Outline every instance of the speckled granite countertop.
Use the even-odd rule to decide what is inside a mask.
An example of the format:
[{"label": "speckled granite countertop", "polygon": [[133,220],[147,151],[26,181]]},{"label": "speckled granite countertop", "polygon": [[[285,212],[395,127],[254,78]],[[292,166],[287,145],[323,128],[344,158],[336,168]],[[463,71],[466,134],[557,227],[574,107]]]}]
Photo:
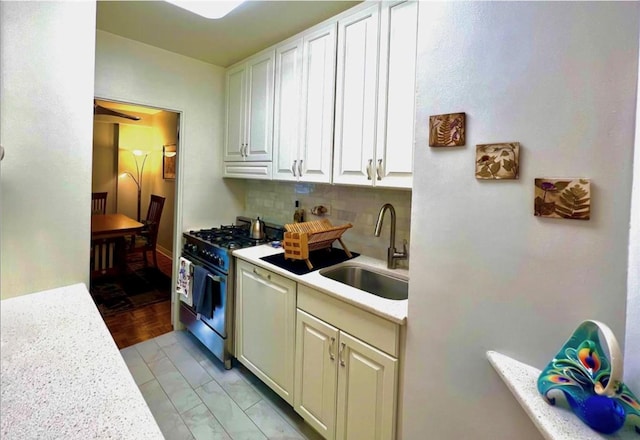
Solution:
[{"label": "speckled granite countertop", "polygon": [[630,440],[639,438],[629,422],[615,434],[607,435],[598,433],[587,426],[568,408],[550,405],[542,398],[537,389],[537,381],[541,370],[513,359],[503,354],[493,351],[487,351],[487,358],[517,400],[546,440],[609,440],[626,439]]},{"label": "speckled granite countertop", "polygon": [[84,284],[77,284],[0,301],[0,351],[1,361],[0,378],[1,384],[0,411],[2,415],[0,436],[3,440],[42,439],[164,439],[161,433]]},{"label": "speckled granite countertop", "polygon": [[[266,256],[284,252],[282,248],[274,248],[268,245],[261,245],[233,251],[233,256],[240,258],[258,266],[320,291],[391,321],[402,325],[406,324],[408,304],[408,300],[390,300],[376,296],[320,275],[318,270],[302,275],[298,275],[260,259]],[[408,271],[403,269],[396,269],[392,271],[386,268],[386,262],[361,255],[348,261],[348,263],[359,263],[370,266],[382,271],[389,271],[398,276],[408,279]]]}]

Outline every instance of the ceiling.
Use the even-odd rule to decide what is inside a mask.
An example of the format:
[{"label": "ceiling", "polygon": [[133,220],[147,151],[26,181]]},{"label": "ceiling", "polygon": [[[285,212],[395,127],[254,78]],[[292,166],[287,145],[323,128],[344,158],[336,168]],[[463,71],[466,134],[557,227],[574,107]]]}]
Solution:
[{"label": "ceiling", "polygon": [[115,110],[126,113],[134,113],[152,115],[156,114],[164,110],[156,108],[145,107],[129,104],[100,100],[96,100],[95,102],[103,107]]},{"label": "ceiling", "polygon": [[302,31],[355,5],[361,1],[247,1],[222,19],[212,20],[204,18],[163,1],[106,1],[102,0],[97,2],[97,28],[118,35],[219,66],[226,67]]}]

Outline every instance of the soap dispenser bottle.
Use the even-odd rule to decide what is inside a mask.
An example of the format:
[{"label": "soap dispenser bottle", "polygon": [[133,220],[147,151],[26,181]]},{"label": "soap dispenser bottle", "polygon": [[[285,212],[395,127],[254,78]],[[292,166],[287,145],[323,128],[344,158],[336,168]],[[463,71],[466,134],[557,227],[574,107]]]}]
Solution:
[{"label": "soap dispenser bottle", "polygon": [[299,202],[297,199],[295,202],[294,223],[303,222],[304,222],[304,209],[303,209],[299,207]]}]

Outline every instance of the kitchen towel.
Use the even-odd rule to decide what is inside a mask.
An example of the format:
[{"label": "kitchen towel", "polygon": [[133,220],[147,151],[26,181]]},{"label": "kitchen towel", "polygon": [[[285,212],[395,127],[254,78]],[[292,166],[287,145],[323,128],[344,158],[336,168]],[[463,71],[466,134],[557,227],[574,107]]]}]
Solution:
[{"label": "kitchen towel", "polygon": [[191,291],[192,266],[190,261],[180,256],[180,266],[178,278],[177,283],[177,292],[181,295],[186,299],[190,299]]},{"label": "kitchen towel", "polygon": [[217,277],[214,277],[211,273],[207,273],[204,285],[204,290],[196,306],[196,312],[208,319],[213,319],[213,311],[219,303],[220,282],[219,282]]},{"label": "kitchen towel", "polygon": [[205,294],[207,279],[208,272],[205,268],[195,264],[191,267],[193,267],[193,277],[192,290],[193,306],[196,312],[199,313],[198,309],[198,305],[200,304],[202,296]]},{"label": "kitchen towel", "polygon": [[208,319],[213,319],[213,310],[214,308],[212,294],[212,280],[209,276],[210,272],[202,266],[193,265],[193,288],[192,292],[193,298],[193,305],[197,313]]}]

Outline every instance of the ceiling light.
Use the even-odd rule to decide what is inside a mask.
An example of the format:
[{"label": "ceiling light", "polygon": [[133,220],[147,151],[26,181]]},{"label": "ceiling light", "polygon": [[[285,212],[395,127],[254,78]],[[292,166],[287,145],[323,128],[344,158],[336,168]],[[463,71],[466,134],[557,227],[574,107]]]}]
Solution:
[{"label": "ceiling light", "polygon": [[224,17],[226,15],[241,4],[242,4],[244,0],[227,1],[225,0],[203,1],[192,1],[170,0],[164,0],[179,7],[206,18],[211,19],[216,19]]}]

